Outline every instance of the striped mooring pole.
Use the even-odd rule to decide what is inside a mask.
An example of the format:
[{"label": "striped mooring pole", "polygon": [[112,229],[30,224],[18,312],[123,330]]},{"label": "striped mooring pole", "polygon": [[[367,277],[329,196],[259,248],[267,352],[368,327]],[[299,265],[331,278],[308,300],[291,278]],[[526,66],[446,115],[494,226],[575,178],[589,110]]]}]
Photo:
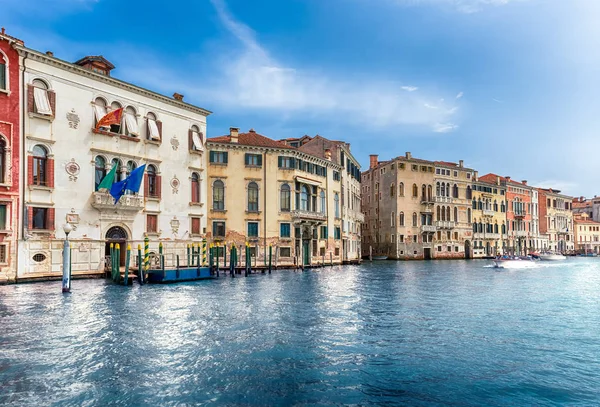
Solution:
[{"label": "striped mooring pole", "polygon": [[207,263],[207,243],[206,238],[203,238],[202,241],[202,266],[205,266]]}]

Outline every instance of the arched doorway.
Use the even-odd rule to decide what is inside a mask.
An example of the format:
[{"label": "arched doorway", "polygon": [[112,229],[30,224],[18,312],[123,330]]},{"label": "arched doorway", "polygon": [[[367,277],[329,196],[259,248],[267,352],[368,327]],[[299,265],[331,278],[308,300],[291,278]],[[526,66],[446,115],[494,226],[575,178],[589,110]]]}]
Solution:
[{"label": "arched doorway", "polygon": [[471,259],[472,257],[471,249],[471,245],[470,241],[466,240],[465,243],[464,248],[465,258],[467,259]]},{"label": "arched doorway", "polygon": [[490,242],[486,242],[486,256],[491,256],[491,246]]},{"label": "arched doorway", "polygon": [[118,243],[120,246],[120,264],[123,265],[125,264],[126,250],[128,235],[125,229],[119,226],[113,226],[106,231],[105,240],[106,241],[105,248],[105,256],[110,256],[110,244],[116,245]]}]

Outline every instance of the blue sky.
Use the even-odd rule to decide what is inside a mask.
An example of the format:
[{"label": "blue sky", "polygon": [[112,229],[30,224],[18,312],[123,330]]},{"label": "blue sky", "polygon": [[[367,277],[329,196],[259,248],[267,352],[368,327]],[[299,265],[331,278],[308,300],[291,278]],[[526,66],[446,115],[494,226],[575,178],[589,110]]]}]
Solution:
[{"label": "blue sky", "polygon": [[168,95],[184,93],[185,100],[215,112],[208,119],[208,137],[226,134],[230,126],[256,130],[272,138],[296,137],[306,134],[350,141],[353,153],[365,168],[370,153],[386,159],[411,151],[418,158],[464,162],[481,173],[494,172],[541,186],[557,188],[576,196],[597,194],[596,174],[600,174],[599,148],[600,28],[595,19],[600,13],[600,2],[593,0],[248,0],[151,1],[81,0],[4,0],[0,24],[30,47],[41,51],[52,50],[58,58],[73,61],[90,54],[102,54],[115,65],[114,76]]}]

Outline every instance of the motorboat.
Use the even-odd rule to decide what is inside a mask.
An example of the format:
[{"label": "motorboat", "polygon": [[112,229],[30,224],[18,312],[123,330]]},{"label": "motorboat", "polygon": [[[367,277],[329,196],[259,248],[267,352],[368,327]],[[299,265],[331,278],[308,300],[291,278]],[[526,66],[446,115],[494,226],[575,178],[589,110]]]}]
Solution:
[{"label": "motorboat", "polygon": [[563,255],[559,253],[545,252],[539,254],[539,256],[540,260],[545,261],[559,261],[566,260],[566,256]]},{"label": "motorboat", "polygon": [[519,257],[504,256],[494,259],[494,268],[513,269],[522,269],[535,268],[536,264],[534,260],[530,257]]}]

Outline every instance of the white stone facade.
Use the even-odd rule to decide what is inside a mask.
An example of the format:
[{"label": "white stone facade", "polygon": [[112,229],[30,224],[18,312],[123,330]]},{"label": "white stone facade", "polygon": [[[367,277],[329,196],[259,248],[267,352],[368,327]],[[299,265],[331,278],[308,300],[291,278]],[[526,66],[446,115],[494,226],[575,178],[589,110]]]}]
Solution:
[{"label": "white stone facade", "polygon": [[[57,273],[62,271],[63,224],[70,223],[74,229],[69,235],[72,245],[72,272],[103,272],[108,241],[132,244],[134,251],[147,234],[152,252],[158,251],[159,242],[163,243],[168,265],[173,262],[175,253],[184,254],[188,243],[200,240],[206,231],[206,154],[202,151],[208,111],[183,102],[181,98],[169,98],[123,82],[89,69],[23,47],[18,50],[24,58],[25,107],[23,160],[23,220],[20,226],[18,278],[25,278],[40,273]],[[133,168],[146,164],[146,173],[139,194],[124,195],[116,206],[107,191],[96,191],[99,179],[111,169],[113,160],[119,160],[119,179],[123,179]],[[124,116],[120,126],[100,131],[94,129],[103,104],[107,109],[122,107],[131,115],[127,120]],[[34,95],[30,88],[35,85],[48,94],[47,105],[40,90]]]}]

